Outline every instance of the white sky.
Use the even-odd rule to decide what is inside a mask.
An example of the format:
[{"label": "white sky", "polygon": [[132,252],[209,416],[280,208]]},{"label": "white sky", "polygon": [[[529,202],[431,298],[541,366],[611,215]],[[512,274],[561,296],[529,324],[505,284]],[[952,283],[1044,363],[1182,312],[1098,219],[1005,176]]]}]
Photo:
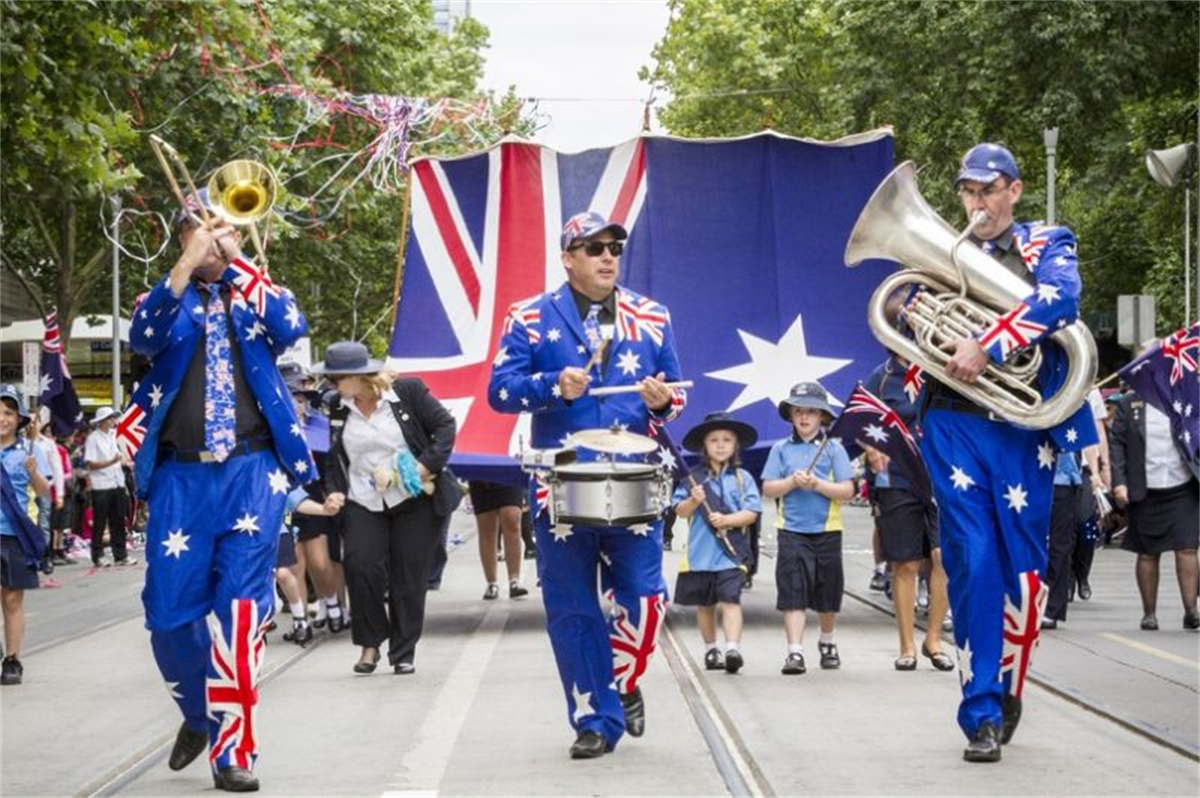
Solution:
[{"label": "white sky", "polygon": [[537,104],[544,121],[548,115],[549,123],[534,139],[559,150],[571,152],[594,147],[610,146],[635,136],[641,128],[643,105],[651,88],[636,77],[640,66],[651,64],[651,50],[664,34],[669,16],[665,0],[558,0],[471,0],[471,14],[491,31],[483,86],[504,93],[511,84],[519,96],[544,98]]}]

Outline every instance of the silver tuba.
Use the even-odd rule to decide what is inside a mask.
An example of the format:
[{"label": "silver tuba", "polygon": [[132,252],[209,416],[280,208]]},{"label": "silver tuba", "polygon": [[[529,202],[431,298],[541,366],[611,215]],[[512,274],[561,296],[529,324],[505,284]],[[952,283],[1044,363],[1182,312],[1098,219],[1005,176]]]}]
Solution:
[{"label": "silver tuba", "polygon": [[[876,190],[859,216],[845,250],[845,263],[852,267],[867,259],[893,260],[907,267],[887,278],[875,291],[869,303],[868,322],[875,336],[886,348],[916,364],[956,392],[1014,424],[1031,429],[1048,429],[1069,418],[1083,403],[1098,370],[1094,338],[1081,320],[1055,331],[1050,338],[1068,353],[1068,374],[1059,392],[1043,400],[1035,382],[1041,361],[1040,347],[1032,347],[1016,354],[1003,364],[990,363],[973,385],[948,376],[945,367],[951,356],[941,345],[980,333],[1030,294],[1030,286],[966,239],[979,217],[961,234],[936,214],[919,192],[913,162],[905,162],[895,169]],[[898,288],[915,285],[924,287],[908,305],[906,320],[915,337],[910,339],[896,331],[885,315],[885,302]]]}]

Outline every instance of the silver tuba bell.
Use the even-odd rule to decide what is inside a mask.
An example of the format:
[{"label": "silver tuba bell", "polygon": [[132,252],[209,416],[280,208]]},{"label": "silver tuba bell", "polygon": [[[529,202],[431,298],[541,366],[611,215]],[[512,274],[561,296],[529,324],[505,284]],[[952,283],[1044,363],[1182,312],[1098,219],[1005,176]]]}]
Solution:
[{"label": "silver tuba bell", "polygon": [[[916,364],[955,391],[1015,425],[1035,429],[1051,428],[1070,417],[1083,403],[1096,375],[1097,357],[1094,338],[1081,320],[1057,330],[1051,337],[1068,355],[1068,373],[1059,391],[1044,400],[1035,383],[1042,356],[1038,346],[1019,352],[1002,364],[990,363],[973,385],[949,377],[945,368],[951,355],[940,347],[945,343],[980,333],[1030,294],[1030,285],[1003,267],[966,238],[978,219],[961,234],[936,214],[919,192],[913,162],[905,162],[895,169],[876,190],[860,214],[845,250],[845,263],[851,267],[867,259],[893,260],[907,267],[887,278],[875,291],[869,303],[868,322],[875,336],[886,348]],[[911,339],[896,331],[885,316],[885,303],[895,290],[914,284],[925,288],[908,304],[906,320],[915,337]]]}]

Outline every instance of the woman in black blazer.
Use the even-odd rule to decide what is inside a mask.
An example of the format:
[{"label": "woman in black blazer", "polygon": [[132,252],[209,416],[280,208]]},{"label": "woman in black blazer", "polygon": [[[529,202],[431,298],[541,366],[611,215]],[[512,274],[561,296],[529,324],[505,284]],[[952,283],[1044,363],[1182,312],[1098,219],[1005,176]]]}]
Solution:
[{"label": "woman in black blazer", "polygon": [[338,389],[330,410],[330,454],[325,487],[334,504],[343,506],[345,535],[343,561],[352,610],[352,640],[363,649],[355,673],[372,674],[379,660],[382,640],[388,639],[388,659],[396,674],[414,674],[415,649],[423,628],[426,586],[440,539],[440,527],[461,501],[462,489],[446,466],[456,437],[456,421],[419,378],[393,378],[361,343],[341,342],[328,346],[325,361],[314,369]]}]

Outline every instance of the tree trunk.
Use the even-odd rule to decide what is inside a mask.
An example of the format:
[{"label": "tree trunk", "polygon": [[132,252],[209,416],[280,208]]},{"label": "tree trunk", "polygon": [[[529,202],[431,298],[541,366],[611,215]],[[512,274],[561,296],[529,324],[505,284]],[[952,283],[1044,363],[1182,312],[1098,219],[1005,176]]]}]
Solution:
[{"label": "tree trunk", "polygon": [[58,318],[64,353],[69,343],[74,314],[74,271],[76,263],[76,210],[73,201],[67,200],[62,209],[60,228],[60,239],[58,249],[60,254],[57,299]]}]

